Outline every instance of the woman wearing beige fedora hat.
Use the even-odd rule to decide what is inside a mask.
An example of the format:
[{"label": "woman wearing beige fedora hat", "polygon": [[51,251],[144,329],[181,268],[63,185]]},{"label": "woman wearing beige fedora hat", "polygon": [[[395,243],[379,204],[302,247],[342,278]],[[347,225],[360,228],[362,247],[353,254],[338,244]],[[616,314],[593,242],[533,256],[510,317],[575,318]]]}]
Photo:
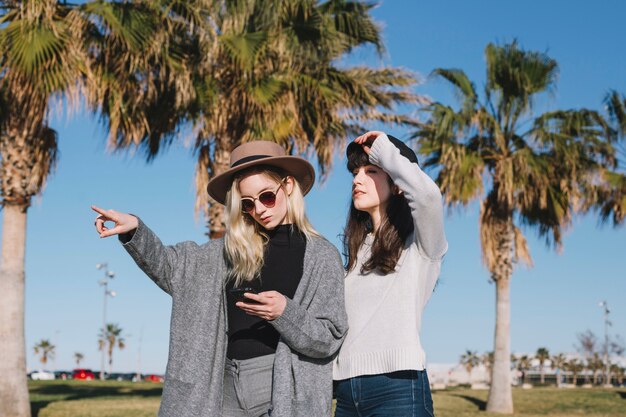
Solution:
[{"label": "woman wearing beige fedora hat", "polygon": [[[312,228],[304,212],[304,196],[312,187],[315,175],[312,165],[303,158],[287,155],[281,146],[269,141],[256,141],[243,144],[232,151],[230,169],[209,181],[208,192],[212,198],[226,206],[227,226],[225,237],[201,245],[185,242],[166,247],[139,218],[129,214],[92,207],[98,214],[96,228],[101,237],[118,235],[125,248],[144,272],[173,298],[170,330],[170,349],[159,416],[266,416],[330,416],[332,396],[332,361],[347,331],[347,319],[344,306],[343,269],[338,251]],[[107,227],[105,222],[113,222],[115,226]]]}]

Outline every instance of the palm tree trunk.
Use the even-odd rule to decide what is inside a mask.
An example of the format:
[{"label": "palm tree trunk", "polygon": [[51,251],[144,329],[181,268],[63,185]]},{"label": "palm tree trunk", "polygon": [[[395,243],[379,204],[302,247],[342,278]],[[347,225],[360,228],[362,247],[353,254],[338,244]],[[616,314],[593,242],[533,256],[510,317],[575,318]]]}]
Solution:
[{"label": "palm tree trunk", "polygon": [[[486,409],[490,412],[513,414],[513,404],[511,384],[510,339],[510,280],[513,270],[513,256],[515,249],[515,233],[512,220],[512,213],[499,206],[499,212],[493,212],[493,217],[489,218],[483,217],[482,223],[487,220],[490,224],[480,225],[491,233],[493,255],[493,259],[490,266],[491,276],[496,285],[496,318],[494,338],[494,360],[491,382]],[[483,216],[490,211],[485,210]]]},{"label": "palm tree trunk", "polygon": [[26,361],[24,319],[24,293],[25,279],[24,268],[27,214],[24,207],[17,205],[7,204],[4,208],[0,273],[0,293],[2,297],[0,304],[0,366],[0,374],[2,378],[0,385],[0,417],[31,417],[26,372]]},{"label": "palm tree trunk", "polygon": [[[217,239],[223,237],[226,229],[225,220],[225,210],[223,205],[216,202],[212,201],[208,210],[209,214],[208,218],[209,236],[210,239]],[[213,178],[229,169],[231,152],[229,144],[223,145],[221,144],[215,147],[214,158],[211,165],[211,174]]]},{"label": "palm tree trunk", "polygon": [[545,382],[544,370],[543,365],[542,365],[540,369],[540,383],[543,385]]},{"label": "palm tree trunk", "polygon": [[490,388],[487,405],[487,411],[508,414],[513,414],[513,409],[510,364],[510,282],[509,278],[505,278],[496,280],[496,315],[495,338],[494,361]]},{"label": "palm tree trunk", "polygon": [[109,358],[108,362],[109,374],[113,373],[112,372],[112,361],[113,363],[112,355],[112,351],[113,350],[109,351]]}]

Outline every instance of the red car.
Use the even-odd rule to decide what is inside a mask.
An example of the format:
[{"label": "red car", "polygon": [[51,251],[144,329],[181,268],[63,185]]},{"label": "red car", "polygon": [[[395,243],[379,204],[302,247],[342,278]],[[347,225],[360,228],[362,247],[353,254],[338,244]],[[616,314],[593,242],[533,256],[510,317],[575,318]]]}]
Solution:
[{"label": "red car", "polygon": [[152,382],[157,383],[162,383],[164,380],[163,376],[154,374],[147,374],[149,375],[144,375],[144,381]]},{"label": "red car", "polygon": [[95,379],[95,376],[91,369],[74,369],[72,375],[72,379],[79,380],[85,380],[90,381]]}]

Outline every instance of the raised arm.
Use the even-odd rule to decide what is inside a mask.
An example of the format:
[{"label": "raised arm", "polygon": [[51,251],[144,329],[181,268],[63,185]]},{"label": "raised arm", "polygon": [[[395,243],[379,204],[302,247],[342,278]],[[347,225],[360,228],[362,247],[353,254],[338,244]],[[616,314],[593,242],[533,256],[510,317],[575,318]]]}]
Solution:
[{"label": "raised arm", "polygon": [[385,133],[377,131],[371,131],[357,138],[355,142],[363,146],[364,151],[368,153],[370,162],[382,168],[404,194],[410,207],[415,228],[415,237],[421,254],[430,259],[440,259],[445,253],[447,249],[447,242],[445,236],[443,218],[443,205],[441,192],[433,180],[421,170],[416,160],[411,160],[415,154],[407,152],[406,145],[394,138],[388,137]]}]

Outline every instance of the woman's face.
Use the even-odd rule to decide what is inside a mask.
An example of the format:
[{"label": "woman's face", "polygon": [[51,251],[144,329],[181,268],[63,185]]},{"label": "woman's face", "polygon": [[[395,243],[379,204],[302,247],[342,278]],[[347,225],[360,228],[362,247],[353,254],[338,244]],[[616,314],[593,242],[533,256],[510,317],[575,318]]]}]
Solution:
[{"label": "woman's face", "polygon": [[[264,173],[255,173],[244,177],[239,182],[239,191],[242,199],[249,199],[248,202],[254,204],[254,209],[247,213],[258,223],[266,229],[271,230],[279,225],[288,223],[287,212],[287,197],[286,192],[290,194],[293,186],[292,180],[289,176],[282,185]],[[268,207],[261,202],[260,195],[267,192],[275,193],[275,201],[273,207]]]},{"label": "woman's face", "polygon": [[384,170],[377,166],[369,164],[358,168],[353,171],[352,196],[354,205],[357,210],[364,211],[372,214],[373,211],[384,209],[388,201],[392,194],[392,191],[388,175]]}]

